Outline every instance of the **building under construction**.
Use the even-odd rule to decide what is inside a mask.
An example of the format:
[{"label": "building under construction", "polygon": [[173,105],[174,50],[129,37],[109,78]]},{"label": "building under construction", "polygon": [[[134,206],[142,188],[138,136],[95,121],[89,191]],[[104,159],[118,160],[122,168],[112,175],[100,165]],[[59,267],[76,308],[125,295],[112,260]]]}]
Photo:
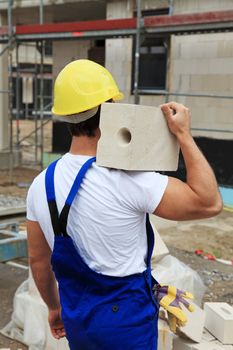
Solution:
[{"label": "building under construction", "polygon": [[[52,81],[64,65],[73,60],[81,58],[88,58],[104,65],[110,70],[125,96],[125,102],[156,106],[168,100],[175,100],[188,106],[192,112],[192,131],[198,143],[214,168],[219,182],[228,185],[233,185],[233,164],[229,161],[233,151],[233,30],[233,0],[111,0],[0,0],[0,69],[1,73],[0,86],[0,158],[2,167],[12,167],[20,161],[21,142],[19,120],[31,118],[35,123],[35,162],[43,166],[43,125],[51,121]],[[53,123],[53,153],[61,153],[67,150],[69,140],[67,133],[67,143],[60,147],[56,142],[63,124]],[[16,132],[13,136],[13,122],[16,126]]]}]

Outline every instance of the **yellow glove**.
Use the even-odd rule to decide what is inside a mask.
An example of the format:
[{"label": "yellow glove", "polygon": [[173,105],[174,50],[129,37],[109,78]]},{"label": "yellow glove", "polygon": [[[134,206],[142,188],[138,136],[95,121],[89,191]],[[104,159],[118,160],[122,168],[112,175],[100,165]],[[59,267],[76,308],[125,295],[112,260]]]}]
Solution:
[{"label": "yellow glove", "polygon": [[187,321],[187,317],[181,308],[180,304],[183,304],[190,312],[194,312],[194,307],[185,299],[193,299],[193,294],[180,290],[173,286],[163,285],[156,285],[154,289],[154,294],[160,306],[161,306],[167,311],[168,315],[168,321],[170,329],[175,333],[177,326],[181,327],[185,325]]}]

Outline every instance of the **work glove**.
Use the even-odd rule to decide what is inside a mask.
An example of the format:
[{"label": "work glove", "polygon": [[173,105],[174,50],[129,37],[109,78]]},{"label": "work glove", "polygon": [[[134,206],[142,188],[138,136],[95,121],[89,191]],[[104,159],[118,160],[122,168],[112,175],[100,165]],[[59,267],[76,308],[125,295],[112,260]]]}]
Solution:
[{"label": "work glove", "polygon": [[173,286],[156,284],[153,289],[154,295],[160,306],[161,306],[167,311],[168,319],[168,323],[170,328],[172,332],[176,333],[177,327],[183,327],[187,322],[187,318],[184,312],[181,308],[182,303],[190,312],[194,312],[194,307],[185,299],[193,299],[193,294],[180,290]]}]

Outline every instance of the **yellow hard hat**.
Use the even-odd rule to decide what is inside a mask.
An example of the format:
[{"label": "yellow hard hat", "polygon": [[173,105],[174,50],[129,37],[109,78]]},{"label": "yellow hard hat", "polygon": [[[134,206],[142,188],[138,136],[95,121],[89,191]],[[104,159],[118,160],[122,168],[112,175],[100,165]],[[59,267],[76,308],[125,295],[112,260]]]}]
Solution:
[{"label": "yellow hard hat", "polygon": [[72,62],[65,66],[61,72],[57,76],[54,87],[54,101],[52,109],[52,113],[59,116],[65,116],[80,113],[91,109],[110,99],[119,100],[123,98],[123,94],[119,90],[112,76],[107,69],[93,61],[85,59],[81,59]]}]

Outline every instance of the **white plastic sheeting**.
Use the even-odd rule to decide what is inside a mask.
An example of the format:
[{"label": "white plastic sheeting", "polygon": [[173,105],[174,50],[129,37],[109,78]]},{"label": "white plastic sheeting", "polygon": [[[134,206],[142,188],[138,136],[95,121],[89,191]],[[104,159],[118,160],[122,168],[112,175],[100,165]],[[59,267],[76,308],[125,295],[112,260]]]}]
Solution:
[{"label": "white plastic sheeting", "polygon": [[206,288],[200,276],[192,269],[176,258],[170,255],[167,255],[158,262],[152,265],[152,275],[159,283],[173,285],[178,288],[182,290],[187,291],[193,294],[195,298],[195,303],[200,306],[203,297],[205,292]]},{"label": "white plastic sheeting", "polygon": [[2,334],[8,337],[16,340],[28,346],[30,350],[69,350],[68,344],[66,339],[57,340],[51,336],[48,321],[48,312],[45,304],[38,294],[34,293],[29,294],[29,280],[26,280],[20,285],[15,294],[14,299],[13,311],[11,320],[1,331]]}]

